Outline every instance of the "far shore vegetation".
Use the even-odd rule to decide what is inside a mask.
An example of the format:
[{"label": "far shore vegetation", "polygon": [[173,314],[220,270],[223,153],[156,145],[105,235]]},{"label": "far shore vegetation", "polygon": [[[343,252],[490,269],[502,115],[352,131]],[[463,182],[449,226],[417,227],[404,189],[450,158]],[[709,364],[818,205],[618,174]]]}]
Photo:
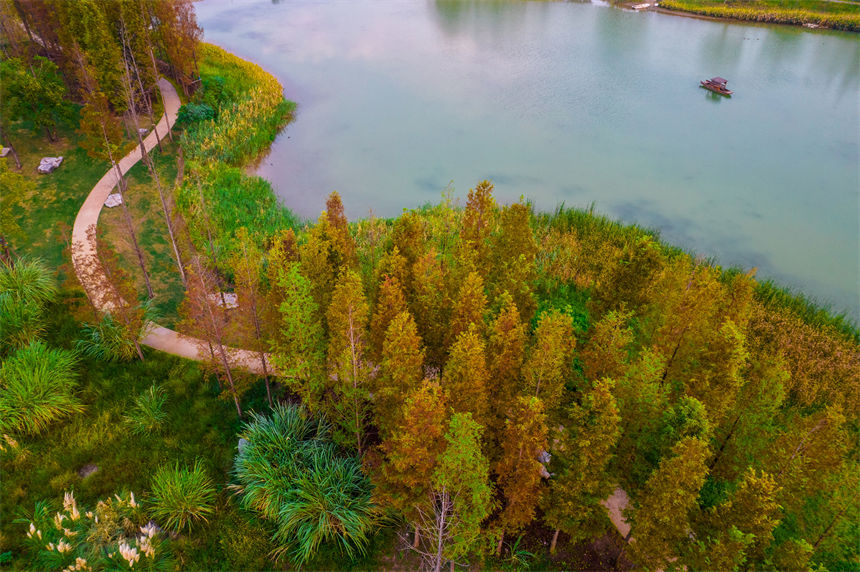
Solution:
[{"label": "far shore vegetation", "polygon": [[860,2],[849,0],[838,2],[832,2],[825,0],[661,0],[659,4],[660,8],[712,17],[751,21],[762,23],[785,24],[812,27],[817,27],[858,32],[860,28]]},{"label": "far shore vegetation", "polygon": [[[270,145],[295,112],[276,79],[257,66],[201,41],[191,0],[59,2],[52,12],[39,3],[0,1],[0,15],[9,23],[0,69],[3,142],[17,151],[0,162],[0,564],[16,570],[177,570],[522,569],[857,570],[860,524],[860,333],[853,321],[741,269],[729,269],[663,242],[658,233],[572,206],[536,213],[528,202],[498,205],[491,180],[393,218],[347,221],[339,194],[329,194],[317,221],[302,220],[278,202],[268,182],[245,171]],[[94,311],[76,278],[67,252],[74,216],[95,183],[161,114],[157,77],[169,77],[183,98],[174,132],[122,179],[123,206],[101,212],[97,261],[106,268],[118,301],[108,316]],[[211,359],[194,363],[143,346],[144,323],[153,317],[201,340]],[[600,502],[619,488],[627,492],[633,542],[618,533]],[[258,352],[267,372],[256,376],[230,365],[227,344]],[[48,154],[67,157],[56,173],[36,175],[38,159]]]}]

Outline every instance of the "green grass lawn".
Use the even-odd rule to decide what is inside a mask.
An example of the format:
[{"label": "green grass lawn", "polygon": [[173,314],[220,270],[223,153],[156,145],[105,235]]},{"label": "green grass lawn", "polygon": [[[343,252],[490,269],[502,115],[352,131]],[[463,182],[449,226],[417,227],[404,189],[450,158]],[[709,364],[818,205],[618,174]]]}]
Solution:
[{"label": "green grass lawn", "polygon": [[[74,220],[81,205],[93,186],[109,168],[107,163],[90,157],[78,146],[79,136],[75,131],[76,117],[68,124],[61,125],[58,129],[58,140],[52,143],[45,137],[44,132],[34,132],[25,125],[20,125],[10,133],[22,164],[21,170],[17,171],[11,155],[4,158],[9,168],[32,180],[36,186],[36,195],[21,209],[16,209],[15,215],[22,232],[20,236],[12,237],[12,246],[18,254],[42,258],[50,267],[59,268],[67,261],[64,251],[69,243]],[[61,166],[51,174],[41,175],[36,171],[41,158],[46,156],[63,156],[64,160]]]},{"label": "green grass lawn", "polygon": [[[154,303],[162,324],[171,328],[175,321],[177,307],[182,299],[184,292],[169,236],[157,188],[146,166],[140,161],[127,174],[128,189],[126,194],[139,243],[143,251],[147,268],[155,295]],[[122,207],[103,210],[99,219],[99,230],[106,232],[106,238],[118,251],[123,260],[124,266],[135,278],[138,294],[146,295],[145,283],[127,231]],[[163,152],[151,152],[165,195],[171,196],[177,173],[177,144],[164,141]]]}]

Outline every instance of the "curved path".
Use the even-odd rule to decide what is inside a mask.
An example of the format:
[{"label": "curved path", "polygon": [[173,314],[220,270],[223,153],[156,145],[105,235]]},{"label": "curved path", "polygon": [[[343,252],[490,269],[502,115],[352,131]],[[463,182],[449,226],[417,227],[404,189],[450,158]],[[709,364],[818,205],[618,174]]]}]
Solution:
[{"label": "curved path", "polygon": [[[111,288],[103,268],[98,264],[92,264],[91,261],[97,260],[95,236],[89,229],[95,228],[105,201],[116,185],[117,179],[115,169],[110,169],[96,184],[84,202],[76,217],[72,232],[71,255],[76,274],[87,295],[97,310],[104,313],[110,309],[111,304],[107,295]],[[151,322],[145,328],[146,334],[141,343],[155,349],[196,361],[203,361],[210,358],[203,349],[207,346],[206,341],[184,335]],[[165,114],[152,132],[144,140],[146,151],[150,150],[157,145],[157,133],[164,137],[168,132],[168,125],[174,125],[180,104],[179,98],[172,84],[162,78],[157,82],[162,95]],[[228,348],[231,365],[259,374],[263,373],[259,354],[246,350]],[[122,158],[118,164],[123,176],[141,159],[140,147],[136,146],[134,150]]]}]

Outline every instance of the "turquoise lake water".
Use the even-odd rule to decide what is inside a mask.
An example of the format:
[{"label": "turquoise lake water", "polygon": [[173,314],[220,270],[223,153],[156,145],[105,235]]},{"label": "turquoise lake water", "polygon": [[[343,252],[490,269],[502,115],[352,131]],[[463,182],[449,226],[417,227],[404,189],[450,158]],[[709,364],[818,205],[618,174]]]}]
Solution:
[{"label": "turquoise lake water", "polygon": [[[317,216],[329,191],[339,190],[351,218],[368,214],[395,216],[403,209],[438,200],[449,183],[458,197],[485,177],[495,181],[497,198],[504,203],[525,196],[539,209],[550,210],[560,204],[594,207],[609,216],[659,229],[666,240],[725,264],[759,268],[759,277],[772,278],[860,319],[860,35],[784,27],[715,22],[655,13],[636,13],[601,4],[570,2],[423,1],[206,0],[195,5],[206,40],[259,64],[279,78],[288,98],[298,102],[297,119],[279,137],[257,172],[271,181],[283,203],[304,217]],[[736,96],[727,100],[698,87],[699,80],[717,75],[727,78]]]}]

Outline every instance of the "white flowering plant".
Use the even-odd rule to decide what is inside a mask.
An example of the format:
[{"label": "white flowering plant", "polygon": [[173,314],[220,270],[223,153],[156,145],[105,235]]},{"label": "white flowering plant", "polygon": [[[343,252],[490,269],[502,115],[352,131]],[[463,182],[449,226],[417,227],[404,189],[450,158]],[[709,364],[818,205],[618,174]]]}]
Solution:
[{"label": "white flowering plant", "polygon": [[68,571],[128,570],[163,570],[169,568],[171,563],[168,541],[158,526],[150,520],[140,503],[132,493],[124,493],[98,502],[93,510],[79,506],[72,492],[65,492],[61,510],[55,510],[51,503],[44,501],[37,503],[31,518],[19,520],[27,527],[26,542],[35,566],[41,569]]}]

